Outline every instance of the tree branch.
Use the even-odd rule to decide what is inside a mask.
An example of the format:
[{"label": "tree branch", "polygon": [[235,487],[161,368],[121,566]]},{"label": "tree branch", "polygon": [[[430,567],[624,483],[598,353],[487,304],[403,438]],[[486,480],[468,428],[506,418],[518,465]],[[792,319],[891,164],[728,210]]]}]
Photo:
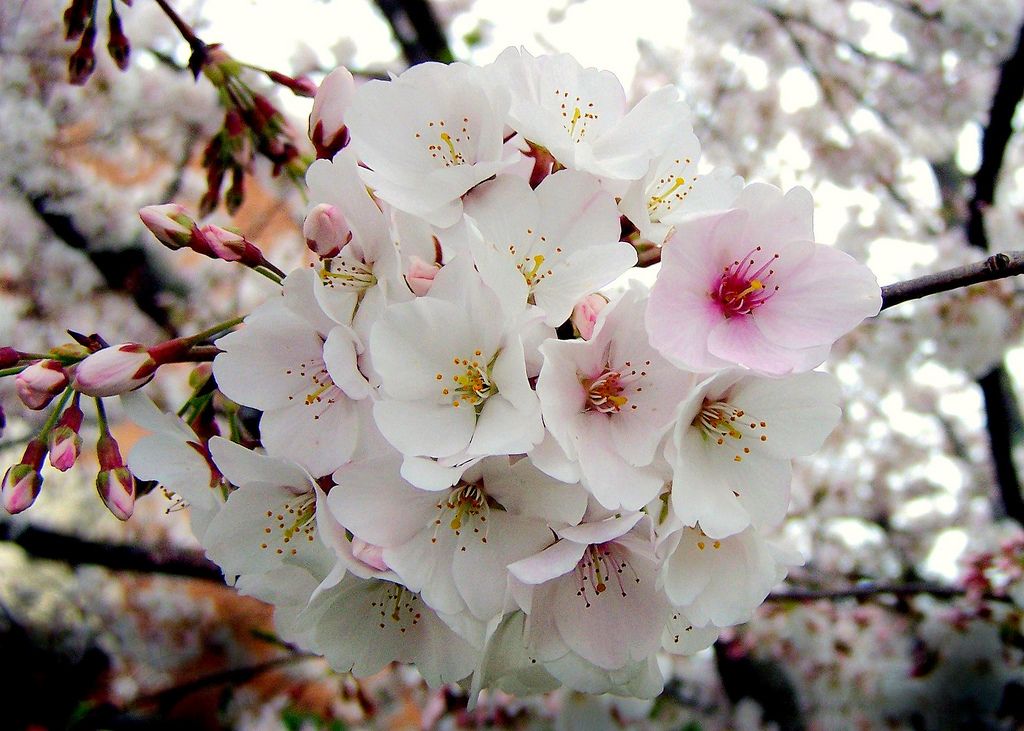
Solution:
[{"label": "tree branch", "polygon": [[[974,193],[968,207],[969,215],[966,227],[967,239],[971,246],[988,252],[990,245],[984,225],[984,214],[994,201],[995,191],[1004,159],[1006,148],[1012,134],[1012,120],[1024,93],[1024,25],[1019,29],[1015,49],[1002,65],[982,139],[982,155],[980,165],[974,177]],[[990,450],[1001,502],[1006,515],[1024,526],[1024,498],[1012,454],[1015,433],[1020,431],[1020,409],[1004,366],[1000,365],[978,380],[985,404],[986,424],[990,439]]]},{"label": "tree branch", "polygon": [[391,27],[393,35],[401,47],[403,54],[410,66],[429,61],[452,62],[454,57],[448,45],[443,32],[428,0],[375,0],[377,6]]},{"label": "tree branch", "polygon": [[173,336],[177,334],[168,310],[160,301],[160,295],[165,289],[165,282],[153,267],[151,259],[141,245],[132,246],[114,251],[95,250],[78,229],[70,216],[49,210],[50,199],[43,195],[33,195],[23,190],[33,211],[57,238],[73,249],[81,251],[95,266],[110,289],[124,293],[132,298],[139,310],[163,330]]},{"label": "tree branch", "polygon": [[[957,598],[966,596],[966,591],[959,587],[922,582],[912,582],[899,584],[879,583],[871,583],[835,589],[814,589],[794,588],[769,594],[766,601],[775,602],[808,602],[822,600],[835,600],[851,598],[860,599],[869,599],[885,594],[901,597],[911,597],[924,594],[941,598]],[[1008,599],[989,595],[990,599],[1006,601]]]},{"label": "tree branch", "polygon": [[224,578],[219,568],[203,556],[201,552],[168,547],[146,548],[132,545],[96,542],[34,526],[16,526],[9,521],[0,521],[0,541],[13,543],[21,547],[34,558],[58,561],[72,566],[87,565],[96,565],[115,570],[185,577],[224,583]]},{"label": "tree branch", "polygon": [[888,285],[882,287],[882,310],[887,309],[904,302],[982,282],[1004,278],[1024,273],[1024,251],[1014,251],[994,255],[983,261],[951,269]]}]

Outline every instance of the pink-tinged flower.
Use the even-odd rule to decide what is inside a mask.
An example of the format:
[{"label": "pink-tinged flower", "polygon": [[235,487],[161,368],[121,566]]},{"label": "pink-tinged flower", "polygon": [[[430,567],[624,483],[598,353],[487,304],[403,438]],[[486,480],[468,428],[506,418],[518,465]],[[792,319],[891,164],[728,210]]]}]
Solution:
[{"label": "pink-tinged flower", "polygon": [[14,348],[8,346],[0,347],[0,369],[5,369],[15,365],[21,360],[21,354]]},{"label": "pink-tinged flower", "polygon": [[54,468],[60,471],[66,471],[72,467],[80,454],[82,439],[79,433],[84,414],[76,401],[66,408],[55,427],[49,435],[49,461]]},{"label": "pink-tinged flower", "polygon": [[439,271],[429,295],[389,306],[371,330],[370,353],[381,383],[380,398],[374,405],[374,421],[387,440],[406,456],[401,474],[419,488],[441,489],[453,486],[469,464],[485,456],[524,453],[544,437],[538,400],[529,383],[523,342],[515,320],[504,316],[500,299],[483,282],[467,257],[458,257]]},{"label": "pink-tinged flower", "polygon": [[58,360],[42,359],[30,365],[19,373],[15,379],[15,386],[18,397],[27,408],[34,410],[39,410],[45,408],[55,396],[64,391],[68,384],[68,377],[63,366]]},{"label": "pink-tinged flower", "polygon": [[662,577],[665,592],[674,605],[684,610],[689,622],[696,626],[724,627],[747,621],[775,585],[785,577],[789,566],[801,563],[799,555],[768,542],[752,528],[723,539],[713,539],[698,528],[684,528],[671,536],[665,545],[668,549]]},{"label": "pink-tinged flower", "polygon": [[75,366],[72,385],[75,390],[88,396],[103,397],[118,395],[140,388],[152,379],[158,367],[157,363],[148,352],[145,346],[131,343],[125,343],[100,350],[90,355]]},{"label": "pink-tinged flower", "polygon": [[[644,506],[658,494],[668,477],[657,446],[674,421],[677,406],[693,387],[693,375],[675,368],[653,349],[640,325],[646,301],[646,291],[635,287],[605,309],[590,341],[548,339],[539,348],[545,359],[536,386],[545,425],[564,453],[564,457],[577,465],[583,486],[606,508],[635,510]],[[565,473],[552,454],[533,457],[540,468],[556,476]]]},{"label": "pink-tinged flower", "polygon": [[173,250],[189,247],[196,226],[195,222],[188,214],[186,209],[179,204],[170,203],[166,204],[146,206],[139,210],[139,216],[143,222],[159,241]]},{"label": "pink-tinged flower", "polygon": [[43,480],[40,470],[46,455],[46,445],[37,439],[33,439],[27,445],[20,462],[7,470],[0,486],[0,501],[6,511],[10,514],[20,513],[32,505],[40,492]]},{"label": "pink-tinged flower", "polygon": [[636,251],[632,246],[619,240],[621,233],[620,217],[612,195],[603,189],[595,178],[577,171],[564,170],[548,176],[534,191],[523,179],[510,175],[502,175],[479,186],[466,196],[465,211],[476,227],[469,246],[484,281],[495,290],[504,303],[521,307],[533,303],[544,313],[546,326],[556,327],[569,318],[573,307],[580,298],[610,283],[636,263]]},{"label": "pink-tinged flower", "polygon": [[609,299],[598,293],[594,293],[585,297],[575,305],[572,311],[571,319],[574,329],[583,340],[591,340],[599,313],[607,306]]},{"label": "pink-tinged flower", "polygon": [[690,114],[675,87],[666,86],[648,95],[630,110],[620,81],[610,72],[582,66],[568,54],[533,56],[523,49],[508,48],[486,70],[498,85],[509,90],[511,103],[508,116],[511,124],[525,139],[548,150],[560,164],[568,168],[586,171],[598,176],[623,180],[636,180],[648,170],[650,162],[666,148],[679,128],[688,124]]},{"label": "pink-tinged flower", "polygon": [[315,147],[318,159],[330,159],[349,142],[349,135],[345,123],[345,117],[355,92],[355,83],[352,75],[345,67],[339,67],[326,76],[315,93],[313,105],[309,120],[309,136]]},{"label": "pink-tinged flower", "polygon": [[701,153],[699,141],[691,131],[677,133],[672,144],[655,160],[643,178],[631,184],[620,200],[619,209],[635,225],[643,239],[658,244],[663,243],[675,224],[692,215],[709,211],[730,209],[743,186],[743,179],[720,167],[707,175],[697,175],[697,168]]},{"label": "pink-tinged flower", "polygon": [[571,651],[602,669],[613,670],[647,659],[660,647],[663,630],[669,617],[670,606],[657,581],[659,563],[652,551],[650,519],[641,513],[628,513],[557,530],[559,540],[539,553],[511,564],[507,568],[519,585],[513,585],[513,595],[529,617],[533,643],[539,661],[557,660]]},{"label": "pink-tinged flower", "polygon": [[329,204],[323,203],[314,207],[307,215],[303,224],[303,232],[308,248],[322,258],[328,258],[337,256],[341,250],[352,238],[353,234],[342,212],[336,207]]},{"label": "pink-tinged flower", "polygon": [[367,167],[359,171],[376,196],[402,211],[421,217],[438,227],[450,227],[462,217],[462,195],[516,160],[517,153],[506,156],[503,137],[508,99],[500,88],[487,84],[482,71],[462,64],[425,63],[413,67],[391,81],[371,81],[359,87],[346,118],[352,137],[352,147]]},{"label": "pink-tinged flower", "polygon": [[774,528],[783,520],[789,505],[792,458],[814,453],[839,421],[840,388],[832,375],[815,371],[782,378],[761,378],[737,368],[719,372],[699,385],[679,408],[679,416],[666,454],[673,468],[671,503],[674,514],[684,525],[699,526],[711,538],[722,538],[740,532],[751,524],[760,531]]},{"label": "pink-tinged flower", "polygon": [[664,356],[681,367],[703,372],[738,364],[773,376],[810,370],[826,358],[833,342],[867,317],[877,314],[881,305],[880,289],[872,272],[841,251],[813,242],[812,223],[813,203],[809,192],[796,187],[784,195],[777,187],[751,183],[740,195],[733,210],[688,219],[678,224],[675,233],[665,244],[660,272],[651,294],[645,323],[652,343]]}]

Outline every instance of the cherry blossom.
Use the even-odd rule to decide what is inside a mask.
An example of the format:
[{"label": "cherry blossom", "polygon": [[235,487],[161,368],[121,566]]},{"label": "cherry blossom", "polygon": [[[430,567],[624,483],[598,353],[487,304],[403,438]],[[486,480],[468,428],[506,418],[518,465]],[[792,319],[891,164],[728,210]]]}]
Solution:
[{"label": "cherry blossom", "polygon": [[645,322],[653,345],[667,358],[681,367],[704,372],[737,364],[772,375],[809,370],[824,361],[834,341],[866,318],[878,313],[882,301],[876,279],[869,270],[841,251],[813,242],[811,223],[813,204],[809,193],[800,187],[785,193],[770,185],[757,183],[746,186],[731,210],[682,221],[664,247],[661,269],[651,294]]}]

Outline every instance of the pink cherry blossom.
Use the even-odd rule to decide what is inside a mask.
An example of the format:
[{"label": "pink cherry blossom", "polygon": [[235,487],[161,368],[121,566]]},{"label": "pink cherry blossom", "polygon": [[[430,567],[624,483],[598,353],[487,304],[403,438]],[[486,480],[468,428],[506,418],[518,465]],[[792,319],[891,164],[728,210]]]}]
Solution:
[{"label": "pink cherry blossom", "polygon": [[653,345],[667,358],[683,368],[704,372],[737,364],[771,375],[808,371],[825,360],[833,342],[867,317],[877,314],[881,305],[880,289],[872,272],[843,252],[813,242],[811,196],[804,188],[795,188],[786,194],[771,185],[751,184],[741,193],[733,210],[683,220],[665,245],[661,269],[651,294],[645,323]]}]

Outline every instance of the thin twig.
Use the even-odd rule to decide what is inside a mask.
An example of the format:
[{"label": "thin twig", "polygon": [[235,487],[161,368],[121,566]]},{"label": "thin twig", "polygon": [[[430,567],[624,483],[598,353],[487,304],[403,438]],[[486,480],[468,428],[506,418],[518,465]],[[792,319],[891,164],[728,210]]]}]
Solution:
[{"label": "thin twig", "polygon": [[1024,251],[1015,251],[992,255],[983,261],[899,282],[882,287],[883,310],[904,302],[982,282],[991,281],[1024,273]]}]

